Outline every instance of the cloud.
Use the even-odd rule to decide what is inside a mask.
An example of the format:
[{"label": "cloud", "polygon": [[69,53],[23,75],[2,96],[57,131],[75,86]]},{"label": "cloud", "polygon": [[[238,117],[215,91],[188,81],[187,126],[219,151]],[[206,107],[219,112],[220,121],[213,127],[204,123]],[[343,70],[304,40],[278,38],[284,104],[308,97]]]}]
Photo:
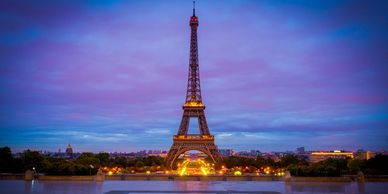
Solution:
[{"label": "cloud", "polygon": [[[126,150],[161,148],[168,149],[173,135],[177,132],[181,118],[187,83],[190,32],[188,20],[191,13],[190,2],[163,3],[138,1],[122,2],[31,2],[0,2],[0,59],[0,135],[0,144],[21,148],[33,147],[57,149],[59,143],[75,142],[83,150],[119,149]],[[280,2],[228,1],[224,3],[212,2],[199,2],[197,10],[200,22],[198,30],[201,84],[209,127],[221,147],[235,147],[239,149],[255,148],[269,150],[282,150],[296,147],[303,143],[311,145],[312,149],[331,148],[328,143],[345,148],[387,149],[387,144],[382,142],[387,130],[388,87],[386,51],[388,43],[387,30],[385,23],[387,3],[383,1],[369,4],[362,1],[348,2]]]},{"label": "cloud", "polygon": [[148,129],[150,130],[146,130],[145,133],[150,134],[170,134],[170,130],[166,129]]}]

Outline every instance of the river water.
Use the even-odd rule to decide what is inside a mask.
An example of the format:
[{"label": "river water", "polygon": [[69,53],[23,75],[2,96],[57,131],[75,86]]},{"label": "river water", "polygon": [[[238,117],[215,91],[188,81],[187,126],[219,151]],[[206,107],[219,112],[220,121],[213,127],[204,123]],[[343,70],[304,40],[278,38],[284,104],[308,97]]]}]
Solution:
[{"label": "river water", "polygon": [[[102,182],[86,181],[44,181],[4,180],[0,180],[0,193],[3,194],[116,194],[139,193],[139,191],[145,191],[141,193],[166,193],[166,191],[194,191],[215,191],[212,193],[224,193],[231,190],[244,192],[251,191],[257,191],[257,193],[267,193],[298,194],[340,194],[344,193],[349,194],[388,194],[388,183],[380,182],[368,182],[361,184],[354,182],[348,182],[344,183],[338,182],[294,182],[290,183],[281,181],[106,181]],[[202,193],[200,192],[189,192],[192,193]],[[229,192],[232,193],[239,193],[237,192]]]}]

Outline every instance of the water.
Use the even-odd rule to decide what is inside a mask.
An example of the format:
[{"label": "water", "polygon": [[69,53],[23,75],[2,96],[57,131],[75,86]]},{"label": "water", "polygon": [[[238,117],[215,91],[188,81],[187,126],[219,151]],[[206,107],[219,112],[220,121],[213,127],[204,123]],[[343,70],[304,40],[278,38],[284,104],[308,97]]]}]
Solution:
[{"label": "water", "polygon": [[388,183],[380,182],[369,182],[362,184],[355,182],[342,183],[340,182],[298,182],[288,183],[281,181],[106,181],[102,182],[86,181],[44,181],[4,180],[0,180],[0,194],[89,194],[120,193],[120,194],[129,192],[111,192],[114,191],[132,190],[149,191],[161,191],[157,193],[163,193],[162,191],[225,191],[229,190],[248,191],[269,191],[287,194],[340,194],[344,193],[349,194],[388,194]]}]

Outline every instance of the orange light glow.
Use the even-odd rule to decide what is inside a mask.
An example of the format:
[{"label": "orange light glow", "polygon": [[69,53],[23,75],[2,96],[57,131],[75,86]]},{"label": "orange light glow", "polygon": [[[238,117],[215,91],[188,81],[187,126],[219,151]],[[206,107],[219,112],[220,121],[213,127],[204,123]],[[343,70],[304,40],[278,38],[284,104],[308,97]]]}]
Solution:
[{"label": "orange light glow", "polygon": [[203,107],[204,106],[201,102],[189,101],[191,102],[187,102],[183,105],[185,106],[188,107]]},{"label": "orange light glow", "polygon": [[333,152],[312,152],[311,155],[324,156],[344,156],[352,158],[354,158],[354,156],[352,152],[343,152],[336,150]]}]

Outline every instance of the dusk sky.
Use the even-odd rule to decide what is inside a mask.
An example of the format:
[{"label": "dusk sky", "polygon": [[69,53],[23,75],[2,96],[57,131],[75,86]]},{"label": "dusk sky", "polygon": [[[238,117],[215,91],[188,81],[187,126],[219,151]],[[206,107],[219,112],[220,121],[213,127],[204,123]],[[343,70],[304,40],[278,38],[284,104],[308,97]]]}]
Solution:
[{"label": "dusk sky", "polygon": [[[63,151],[68,143],[72,144],[74,151],[117,151],[126,152],[147,149],[169,149],[172,143],[172,136],[177,133],[183,111],[187,82],[190,36],[189,18],[192,14],[192,1],[8,1],[1,0],[0,5],[0,146],[10,146],[13,151],[28,149],[57,151],[60,147]],[[202,96],[206,108],[205,112],[210,130],[215,136],[218,147],[239,150],[283,151],[305,146],[307,150],[328,150],[341,149],[355,151],[360,148],[379,151],[388,149],[388,1],[309,1],[210,1],[198,0],[196,4],[196,14],[199,18],[198,38]],[[188,129],[192,133],[198,133],[198,129]]]}]

